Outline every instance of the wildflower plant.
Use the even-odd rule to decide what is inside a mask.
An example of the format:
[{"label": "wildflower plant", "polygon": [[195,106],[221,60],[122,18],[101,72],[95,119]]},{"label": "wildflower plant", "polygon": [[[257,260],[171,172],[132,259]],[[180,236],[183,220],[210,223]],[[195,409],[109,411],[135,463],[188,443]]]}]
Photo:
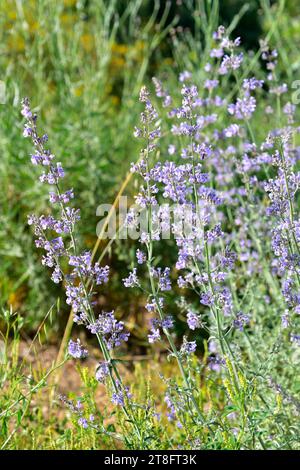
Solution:
[{"label": "wildflower plant", "polygon": [[[238,72],[242,67],[244,56],[239,50],[240,39],[230,40],[222,26],[213,36],[215,46],[210,53],[211,60],[205,67],[208,77],[201,86],[201,95],[189,72],[180,73],[181,103],[175,108],[176,101],[157,78],[153,79],[156,96],[162,101],[165,129],[161,130],[162,120],[150,99],[150,92],[145,88],[141,89],[140,100],[145,107],[141,115],[141,126],[135,129],[134,136],[144,139],[145,145],[138,163],[131,167],[144,180],[136,199],[139,209],[147,211],[148,231],[140,234],[141,249],[137,250],[137,265],[147,265],[149,283],[147,287],[139,278],[135,267],[124,283],[126,287],[138,287],[148,295],[146,311],[151,313],[149,343],[167,340],[170,355],[176,357],[182,376],[183,384],[176,385],[178,409],[191,413],[192,407],[199,421],[211,433],[211,423],[221,426],[219,413],[210,418],[204,417],[199,405],[199,397],[194,396],[195,388],[192,369],[184,359],[196,351],[197,343],[184,338],[181,346],[177,347],[173,339],[174,318],[168,314],[173,307],[167,304],[166,294],[173,289],[173,279],[177,277],[177,284],[180,289],[193,292],[200,308],[186,301],[186,321],[190,330],[204,328],[209,336],[209,348],[213,354],[208,358],[211,370],[222,371],[224,389],[230,405],[237,411],[243,424],[233,441],[238,447],[247,427],[254,440],[255,433],[262,449],[266,445],[249,411],[247,401],[257,393],[256,373],[242,360],[246,348],[238,335],[243,335],[253,358],[253,346],[248,331],[253,315],[243,307],[248,303],[236,289],[238,282],[234,274],[237,265],[249,261],[250,274],[263,271],[264,282],[278,294],[277,280],[272,279],[269,266],[262,270],[257,260],[257,253],[254,248],[249,258],[246,249],[255,243],[262,256],[261,247],[253,230],[240,224],[249,217],[253,218],[253,205],[258,202],[262,189],[267,190],[276,201],[274,209],[258,208],[263,221],[268,213],[277,212],[281,222],[285,212],[290,215],[284,223],[284,237],[280,223],[274,231],[283,250],[284,260],[279,277],[284,272],[287,277],[285,293],[288,306],[297,312],[297,294],[293,292],[293,267],[297,261],[297,236],[295,232],[293,199],[297,190],[297,178],[282,160],[278,151],[276,161],[280,168],[281,184],[277,179],[264,182],[272,171],[269,167],[274,159],[270,152],[274,140],[284,142],[285,150],[281,149],[281,155],[296,154],[291,142],[294,107],[289,102],[283,107],[288,127],[273,131],[259,146],[251,122],[257,107],[256,94],[262,90],[265,81],[252,76],[239,78]],[[163,240],[164,222],[170,223],[165,204],[159,204],[162,200],[174,205],[171,232],[175,240],[177,259],[174,266],[157,266],[155,247]],[[268,92],[279,97],[288,90],[286,85],[273,84],[277,52],[267,52],[265,43],[262,47],[262,58],[267,61],[267,81],[272,83]],[[239,94],[230,102],[217,94],[224,76],[231,77],[239,87]],[[166,395],[169,419],[175,419],[176,402]],[[266,239],[271,228],[269,223],[264,227],[256,221],[255,229],[259,229]],[[285,310],[283,316],[284,327],[292,326],[288,319],[296,317]],[[160,143],[161,134],[171,136],[166,150]],[[238,235],[224,231],[232,222],[237,226]],[[190,222],[188,231],[183,230],[183,217]],[[299,344],[299,336],[291,332],[291,341]],[[139,220],[131,216],[129,223]],[[187,398],[186,405],[182,404],[183,397]],[[224,122],[224,112],[226,127],[219,127]],[[277,103],[277,109],[281,110],[281,103]],[[278,263],[272,265],[275,270]],[[260,364],[261,371],[265,368]]]},{"label": "wildflower plant", "polygon": [[[23,99],[21,112],[26,120],[23,135],[27,138],[31,138],[34,148],[34,152],[31,156],[31,162],[45,169],[40,177],[41,183],[50,185],[54,190],[49,193],[49,200],[57,209],[58,217],[56,218],[52,215],[29,215],[28,220],[29,225],[33,225],[36,238],[36,246],[44,250],[45,254],[42,258],[42,264],[52,269],[51,279],[56,283],[63,282],[66,294],[66,302],[72,307],[74,314],[74,322],[83,325],[95,335],[98,341],[104,360],[99,366],[96,373],[96,378],[100,381],[104,381],[109,377],[112,389],[112,403],[121,406],[127,419],[130,419],[136,432],[140,436],[138,427],[133,417],[130,403],[131,395],[128,387],[123,384],[118,368],[111,354],[112,350],[128,339],[129,333],[124,331],[124,324],[116,319],[113,312],[102,312],[96,320],[94,313],[92,300],[94,292],[94,286],[108,283],[109,266],[100,267],[99,263],[92,263],[90,252],[79,253],[75,233],[76,224],[80,218],[78,209],[72,208],[69,204],[74,195],[73,190],[61,191],[61,181],[65,175],[61,162],[55,162],[55,157],[46,146],[48,139],[47,135],[39,136],[37,128],[37,115],[32,112],[28,99]],[[70,356],[77,359],[85,358],[89,353],[78,340],[70,340],[68,350]],[[80,417],[82,427],[88,427],[89,425],[85,418]],[[66,269],[65,264],[71,267],[71,272]]]},{"label": "wildflower plant", "polygon": [[[172,96],[162,80],[154,78],[155,99],[144,85],[140,91],[139,100],[143,109],[133,135],[143,142],[140,157],[131,170],[139,176],[141,183],[135,198],[135,206],[128,211],[125,225],[138,233],[134,265],[123,281],[124,287],[139,290],[144,300],[144,311],[149,325],[146,336],[151,349],[158,343],[166,350],[168,360],[177,364],[179,375],[159,374],[166,390],[163,405],[154,399],[141,404],[135,403],[131,389],[124,384],[113,351],[129,338],[129,334],[113,312],[102,312],[96,319],[93,307],[94,288],[108,283],[109,267],[92,261],[91,252],[79,252],[75,230],[81,214],[70,204],[74,197],[73,189],[61,190],[64,169],[47,148],[47,135],[38,136],[37,119],[26,98],[22,104],[22,113],[26,120],[24,136],[32,139],[34,150],[30,161],[44,169],[39,181],[52,187],[49,198],[54,208],[53,214],[29,216],[29,223],[34,226],[37,247],[45,251],[41,262],[52,270],[52,281],[64,285],[67,303],[72,307],[75,322],[84,326],[97,338],[103,358],[96,370],[96,381],[109,383],[112,404],[120,407],[133,429],[137,445],[144,448],[158,441],[154,438],[158,404],[163,408],[172,445],[177,445],[178,434],[184,436],[187,448],[295,448],[298,434],[291,408],[299,415],[299,404],[294,395],[292,379],[297,367],[292,360],[286,367],[289,372],[280,372],[299,344],[300,223],[297,211],[299,149],[296,144],[295,106],[281,97],[287,92],[287,85],[281,83],[276,75],[277,53],[261,42],[262,61],[266,64],[266,74],[256,77],[249,68],[249,56],[242,51],[240,37],[232,40],[221,25],[211,38],[212,46],[199,83],[194,82],[191,71],[182,71],[176,84],[180,91]],[[261,100],[264,116],[276,115],[276,126],[264,135],[255,133],[253,122],[261,108]],[[99,426],[93,420],[88,420],[81,407],[62,399],[75,414],[82,428]],[[78,340],[69,342],[69,355],[79,359],[87,356],[87,348]],[[176,337],[177,311],[184,324],[184,334]],[[161,256],[166,237],[171,256]],[[200,338],[203,344],[202,358],[198,357]],[[269,98],[276,106],[275,114],[271,104],[265,105]],[[231,92],[223,97],[222,92],[229,87]],[[282,401],[290,406],[285,413]],[[126,436],[129,447],[135,444]]]}]

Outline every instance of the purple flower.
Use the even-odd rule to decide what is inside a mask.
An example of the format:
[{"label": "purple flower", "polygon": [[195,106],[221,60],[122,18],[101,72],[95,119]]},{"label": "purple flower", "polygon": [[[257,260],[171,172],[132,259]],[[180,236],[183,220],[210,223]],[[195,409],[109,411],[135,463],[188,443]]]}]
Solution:
[{"label": "purple flower", "polygon": [[285,310],[284,314],[281,317],[282,323],[282,327],[284,328],[288,328],[290,326],[289,311],[290,310]]},{"label": "purple flower", "polygon": [[238,135],[240,130],[240,126],[236,124],[231,124],[231,125],[224,129],[223,134],[224,132],[225,137],[230,138],[228,137],[232,137]]},{"label": "purple flower", "polygon": [[250,77],[252,78],[244,79],[243,84],[243,89],[247,91],[252,91],[258,88],[262,88],[264,81],[262,80],[258,80],[254,77]]},{"label": "purple flower", "polygon": [[163,329],[170,329],[174,327],[174,320],[172,316],[167,316],[161,321],[161,325]]},{"label": "purple flower", "polygon": [[160,267],[158,268],[152,268],[151,270],[151,274],[153,277],[158,279],[158,285],[160,290],[163,291],[167,291],[171,290],[171,281],[169,277],[170,275],[170,268],[166,267],[163,271]]},{"label": "purple flower", "polygon": [[184,337],[184,340],[180,350],[181,354],[185,355],[189,355],[195,352],[197,347],[196,341],[192,341],[188,342]]},{"label": "purple flower", "polygon": [[98,317],[96,321],[87,325],[87,329],[88,329],[94,334],[100,334],[104,340],[109,350],[121,345],[123,341],[127,342],[130,334],[124,331],[124,323],[117,320],[114,316],[114,312],[113,311],[109,312],[102,312]]},{"label": "purple flower", "polygon": [[166,394],[164,400],[168,408],[168,411],[167,416],[169,421],[171,421],[175,420],[176,416],[176,409],[172,399],[169,394]]},{"label": "purple flower", "polygon": [[201,327],[201,321],[199,316],[194,312],[190,310],[189,310],[187,314],[187,319],[188,327],[192,330],[194,330]]},{"label": "purple flower", "polygon": [[252,96],[246,96],[242,98],[238,98],[235,104],[231,104],[228,106],[228,110],[229,114],[234,115],[236,118],[241,120],[246,119],[250,119],[252,115],[256,108],[256,99]]},{"label": "purple flower", "polygon": [[71,340],[69,341],[68,350],[69,354],[74,358],[79,358],[77,359],[85,358],[88,356],[88,352],[87,350],[83,348],[79,339],[75,340],[77,341],[73,341]]},{"label": "purple flower", "polygon": [[28,99],[24,99],[21,104],[21,114],[28,120],[33,118],[33,113],[31,111],[29,101]]},{"label": "purple flower", "polygon": [[208,292],[204,293],[203,293],[200,298],[200,302],[204,305],[209,306],[213,305],[214,301],[212,294]]},{"label": "purple flower", "polygon": [[[66,303],[71,306],[74,312],[77,313],[84,314],[88,311],[89,305],[87,299],[85,298],[85,294],[83,285],[81,283],[77,286],[75,286],[71,284],[67,284],[66,287]],[[86,316],[86,315],[81,319],[84,320]]]},{"label": "purple flower", "polygon": [[61,282],[63,278],[63,275],[59,266],[57,265],[56,265],[52,273],[51,278],[53,281],[53,282],[57,284]]},{"label": "purple flower", "polygon": [[249,324],[250,320],[249,316],[244,314],[243,312],[239,312],[233,322],[234,326],[241,331],[243,331],[244,327],[248,324]]},{"label": "purple flower", "polygon": [[174,155],[176,152],[176,146],[172,144],[170,144],[168,148],[168,151],[169,155]]},{"label": "purple flower", "polygon": [[[224,54],[224,52],[222,48],[215,48],[210,51],[210,57],[215,58],[221,58]],[[225,72],[225,67],[224,70]],[[226,70],[227,72],[227,69]]]},{"label": "purple flower", "polygon": [[24,125],[23,136],[26,138],[31,136],[33,131],[31,127],[30,128],[26,123],[25,127]]},{"label": "purple flower", "polygon": [[88,427],[89,426],[87,421],[86,418],[82,417],[81,416],[78,420],[78,424],[84,429],[87,429]]},{"label": "purple flower", "polygon": [[112,398],[112,403],[119,406],[125,406],[125,401],[126,399],[129,400],[132,398],[132,394],[129,391],[129,387],[125,387],[121,385],[119,381],[117,379],[116,384],[118,390],[113,393]]},{"label": "purple flower", "polygon": [[191,79],[192,75],[191,73],[187,71],[184,71],[180,73],[179,77],[179,81],[182,83]]},{"label": "purple flower", "polygon": [[145,254],[142,250],[138,249],[136,251],[136,256],[138,264],[142,264],[146,262],[147,258]]},{"label": "purple flower", "polygon": [[157,309],[157,304],[162,310],[164,305],[164,300],[162,297],[158,298],[155,299],[151,297],[149,302],[145,305],[146,310],[149,312],[155,312]]},{"label": "purple flower", "polygon": [[228,55],[224,55],[220,66],[219,71],[220,75],[224,75],[228,73],[231,70],[237,70],[241,65],[243,61],[243,53],[238,54],[240,55],[234,55],[230,56]]},{"label": "purple flower", "polygon": [[49,199],[51,203],[57,203],[61,202],[65,204],[69,202],[70,202],[70,200],[74,198],[74,194],[73,189],[71,189],[62,194],[58,194],[54,192],[49,192]]},{"label": "purple flower", "polygon": [[54,185],[58,183],[60,179],[64,177],[65,175],[64,170],[60,162],[57,162],[55,166],[53,165],[52,165],[50,170],[48,173],[44,172],[40,177],[40,181],[43,183],[47,183],[50,185]]},{"label": "purple flower", "polygon": [[140,284],[137,275],[137,270],[135,267],[130,273],[128,277],[123,279],[124,286],[129,288],[130,287],[138,287]]},{"label": "purple flower", "polygon": [[223,367],[226,363],[224,359],[217,355],[213,356],[210,356],[208,359],[209,367],[212,371],[216,372],[220,372],[222,365]]},{"label": "purple flower", "polygon": [[225,248],[225,252],[224,255],[220,256],[220,262],[222,267],[232,269],[234,266],[237,259],[237,254],[231,251],[228,246]]},{"label": "purple flower", "polygon": [[219,80],[214,79],[214,80],[207,79],[204,84],[204,88],[205,88],[209,90],[211,90],[217,87],[219,83]]},{"label": "purple flower", "polygon": [[153,328],[152,330],[151,328],[151,332],[152,333],[148,334],[148,342],[152,344],[161,340],[161,337],[159,328]]},{"label": "purple flower", "polygon": [[106,378],[109,374],[109,365],[107,362],[103,362],[98,365],[95,376],[97,381],[103,383],[104,383]]},{"label": "purple flower", "polygon": [[292,333],[291,332],[290,338],[291,342],[295,343],[298,346],[300,346],[300,335],[299,335]]},{"label": "purple flower", "polygon": [[96,284],[99,285],[103,284],[108,282],[109,276],[109,266],[102,267],[98,264],[100,263],[95,263],[93,270],[93,274],[95,281]]},{"label": "purple flower", "polygon": [[155,77],[153,77],[152,80],[154,84],[155,88],[156,96],[160,98],[163,98],[163,107],[169,107],[172,103],[172,98],[164,88],[160,80],[159,80]]}]

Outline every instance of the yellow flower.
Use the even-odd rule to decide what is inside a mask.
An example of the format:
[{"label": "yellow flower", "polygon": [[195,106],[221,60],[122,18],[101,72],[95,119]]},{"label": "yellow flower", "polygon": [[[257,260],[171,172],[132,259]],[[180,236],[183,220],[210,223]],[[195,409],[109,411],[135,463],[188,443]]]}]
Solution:
[{"label": "yellow flower", "polygon": [[112,67],[115,68],[119,69],[120,68],[124,67],[125,63],[125,62],[124,58],[120,57],[112,57],[111,64]]},{"label": "yellow flower", "polygon": [[30,22],[29,25],[29,32],[32,33],[36,32],[37,31],[39,27],[39,23],[36,21],[32,21],[34,22]]},{"label": "yellow flower", "polygon": [[168,57],[163,60],[164,65],[172,65],[174,64],[174,60],[170,57]]},{"label": "yellow flower", "polygon": [[61,23],[65,25],[66,26],[73,26],[76,22],[78,18],[76,14],[66,13],[65,13],[61,15],[60,18]]},{"label": "yellow flower", "polygon": [[136,41],[133,47],[138,51],[140,51],[144,50],[145,46],[145,42],[140,40],[138,41]]},{"label": "yellow flower", "polygon": [[84,87],[85,86],[82,85],[72,88],[72,92],[74,96],[79,97],[83,94],[84,88]]},{"label": "yellow flower", "polygon": [[18,34],[14,35],[9,36],[7,43],[8,48],[12,50],[17,52],[21,52],[25,50],[25,41],[22,36],[21,36]]},{"label": "yellow flower", "polygon": [[13,20],[13,21],[17,19],[17,16],[16,11],[12,10],[8,10],[7,13],[7,17],[9,20]]},{"label": "yellow flower", "polygon": [[92,34],[86,33],[81,36],[80,41],[84,49],[89,52],[90,51],[94,48],[94,38]]},{"label": "yellow flower", "polygon": [[24,286],[23,287],[19,287],[16,291],[10,293],[8,297],[8,304],[11,305],[13,310],[16,310],[21,307],[23,301],[26,293],[26,290]]},{"label": "yellow flower", "polygon": [[128,50],[128,46],[124,44],[113,43],[111,47],[112,52],[122,55],[126,54],[126,53]]},{"label": "yellow flower", "polygon": [[63,0],[65,6],[67,7],[71,7],[76,5],[77,0]]},{"label": "yellow flower", "polygon": [[113,106],[115,106],[119,105],[120,101],[120,98],[118,96],[114,95],[112,96],[111,97],[111,101]]}]

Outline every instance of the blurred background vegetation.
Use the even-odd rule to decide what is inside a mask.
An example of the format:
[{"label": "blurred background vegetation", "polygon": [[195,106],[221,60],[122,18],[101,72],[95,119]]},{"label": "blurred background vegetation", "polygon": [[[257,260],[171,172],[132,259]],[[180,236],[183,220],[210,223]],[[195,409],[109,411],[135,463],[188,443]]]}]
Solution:
[{"label": "blurred background vegetation", "polygon": [[[40,265],[39,254],[35,248],[32,234],[27,225],[27,215],[32,212],[48,212],[47,190],[39,184],[37,174],[27,162],[31,144],[22,139],[22,122],[19,111],[21,97],[28,96],[37,112],[41,115],[40,124],[48,134],[51,148],[66,169],[66,185],[75,189],[77,206],[81,209],[80,237],[82,245],[92,249],[96,241],[96,209],[99,204],[113,202],[125,178],[131,162],[138,158],[138,144],[132,136],[132,131],[139,118],[138,92],[142,84],[149,82],[152,76],[167,76],[171,91],[179,71],[187,69],[200,76],[206,53],[204,46],[218,24],[224,24],[241,37],[246,49],[258,50],[259,39],[268,33],[272,45],[279,50],[282,79],[294,80],[299,76],[300,14],[299,1],[239,0],[189,0],[181,1],[129,0],[0,0],[0,80],[6,85],[5,103],[0,105],[0,207],[0,276],[1,308],[19,312],[24,319],[27,335],[32,336],[52,305],[61,297],[58,315],[53,316],[50,338],[63,331],[68,317],[68,307],[64,304],[62,291],[49,280],[48,273]],[[127,247],[126,254],[117,242],[106,253],[104,260],[112,266],[112,279],[108,289],[109,295],[102,291],[98,301],[100,306],[117,306],[118,315],[126,321],[129,328],[138,324],[142,326],[142,300],[119,286],[134,255],[135,246]],[[140,346],[145,335],[136,328],[133,337]],[[129,184],[125,194],[132,194],[135,185]]]}]

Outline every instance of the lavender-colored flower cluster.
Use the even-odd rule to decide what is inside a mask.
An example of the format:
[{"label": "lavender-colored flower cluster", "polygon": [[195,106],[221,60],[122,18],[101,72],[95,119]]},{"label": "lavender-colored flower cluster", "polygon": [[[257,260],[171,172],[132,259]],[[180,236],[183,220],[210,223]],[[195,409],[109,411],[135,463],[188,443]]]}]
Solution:
[{"label": "lavender-colored flower cluster", "polygon": [[98,426],[94,423],[95,419],[95,418],[94,414],[89,414],[91,415],[87,416],[83,405],[81,400],[77,400],[75,404],[73,401],[67,399],[64,395],[60,395],[59,398],[62,402],[71,412],[76,417],[78,425],[85,430],[92,428],[98,430]]},{"label": "lavender-colored flower cluster", "polygon": [[[44,249],[45,253],[42,259],[42,264],[52,269],[52,280],[56,283],[63,282],[66,293],[66,303],[72,307],[74,322],[84,324],[86,328],[96,335],[105,361],[98,368],[96,372],[96,380],[105,382],[106,376],[110,377],[113,390],[112,401],[125,407],[124,397],[130,398],[129,389],[123,385],[115,364],[111,366],[112,362],[111,351],[129,339],[129,333],[124,330],[124,324],[116,319],[113,312],[102,312],[96,320],[94,315],[92,298],[94,294],[94,287],[107,283],[109,275],[109,266],[102,267],[98,262],[93,263],[92,254],[87,251],[79,253],[75,233],[75,225],[80,218],[79,210],[69,206],[70,201],[74,198],[74,190],[61,191],[61,181],[66,174],[60,162],[56,163],[54,155],[45,147],[48,140],[47,135],[39,136],[37,129],[37,115],[31,111],[29,100],[23,99],[21,112],[26,120],[23,136],[31,138],[34,148],[34,152],[31,156],[31,162],[46,169],[40,177],[40,181],[53,187],[49,194],[49,200],[58,214],[57,218],[52,215],[30,215],[28,219],[29,225],[33,225],[36,238],[36,247]],[[73,358],[80,359],[87,357],[88,352],[77,338],[77,341],[69,340],[68,352]],[[88,425],[85,418],[80,417],[79,422],[85,429]],[[63,269],[63,259],[66,259],[69,267],[67,271]]]},{"label": "lavender-colored flower cluster", "polygon": [[114,311],[111,312],[102,312],[99,316],[96,321],[87,325],[87,328],[94,334],[100,334],[104,340],[109,350],[110,350],[121,345],[123,341],[128,341],[129,333],[124,331],[124,323],[116,320],[114,316]]}]

